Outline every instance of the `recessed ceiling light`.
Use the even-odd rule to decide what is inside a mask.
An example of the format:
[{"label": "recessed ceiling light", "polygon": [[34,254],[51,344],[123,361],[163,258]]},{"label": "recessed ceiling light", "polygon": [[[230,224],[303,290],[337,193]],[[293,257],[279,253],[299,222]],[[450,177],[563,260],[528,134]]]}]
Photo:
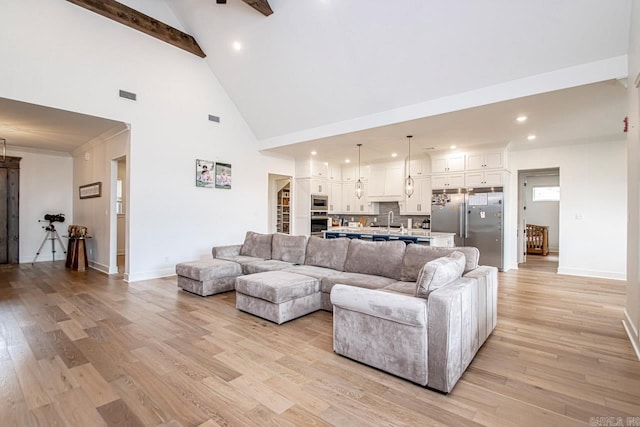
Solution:
[{"label": "recessed ceiling light", "polygon": [[520,116],[516,118],[516,121],[520,123],[525,122],[527,120],[527,116]]},{"label": "recessed ceiling light", "polygon": [[529,141],[532,141],[536,139],[536,135],[531,134],[533,135],[528,135],[527,138]]},{"label": "recessed ceiling light", "polygon": [[313,156],[317,155],[317,151],[313,150],[315,151],[311,151],[311,155],[315,155]]},{"label": "recessed ceiling light", "polygon": [[396,158],[398,154],[396,153],[392,153],[391,156],[395,158],[395,156]]},{"label": "recessed ceiling light", "polygon": [[451,145],[450,148],[452,150],[454,150],[458,147],[455,145]]},{"label": "recessed ceiling light", "polygon": [[233,45],[234,50],[238,51],[242,50],[242,44],[238,41],[234,41],[232,47]]},{"label": "recessed ceiling light", "polygon": [[352,161],[350,159],[346,159],[345,162],[345,163],[349,163]]}]

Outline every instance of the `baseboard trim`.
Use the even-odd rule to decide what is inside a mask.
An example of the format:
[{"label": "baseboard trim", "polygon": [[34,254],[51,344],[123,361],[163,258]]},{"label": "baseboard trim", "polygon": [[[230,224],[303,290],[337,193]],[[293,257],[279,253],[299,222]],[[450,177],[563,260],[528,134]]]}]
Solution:
[{"label": "baseboard trim", "polygon": [[558,268],[557,274],[599,278],[616,280],[620,280],[622,281],[626,280],[626,273],[620,273],[604,271],[593,270],[589,270],[566,268]]},{"label": "baseboard trim", "polygon": [[148,280],[167,277],[175,275],[175,267],[170,267],[172,268],[168,268],[144,272],[134,273],[130,273],[126,279],[129,282],[135,282],[144,280]]},{"label": "baseboard trim", "polygon": [[631,342],[631,344],[639,361],[640,361],[640,336],[638,335],[638,331],[631,320],[626,310],[624,312],[625,317],[622,321],[623,326]]},{"label": "baseboard trim", "polygon": [[102,264],[94,261],[89,261],[89,267],[102,273],[109,275],[110,273],[110,267],[107,265]]}]

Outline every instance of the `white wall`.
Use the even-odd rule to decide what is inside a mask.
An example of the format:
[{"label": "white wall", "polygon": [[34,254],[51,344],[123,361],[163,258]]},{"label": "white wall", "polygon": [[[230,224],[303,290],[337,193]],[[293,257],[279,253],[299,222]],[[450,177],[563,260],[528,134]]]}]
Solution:
[{"label": "white wall", "polygon": [[[72,210],[72,191],[73,161],[70,155],[53,153],[35,150],[23,150],[10,146],[7,151],[7,155],[22,158],[20,165],[19,230],[19,263],[31,263],[47,232],[41,227],[49,225],[48,221],[39,224],[38,220],[43,220],[45,214],[65,214],[66,222],[54,224],[60,236],[65,236],[68,224],[72,223],[73,219]],[[36,261],[52,261],[51,242],[47,241]],[[65,256],[58,243],[56,243],[56,260],[64,260]],[[66,249],[68,242],[64,237],[62,240]]]},{"label": "white wall", "polygon": [[[534,187],[543,186],[559,186],[559,176],[531,176],[527,178],[526,205],[526,220],[528,224],[548,226],[548,246],[550,251],[557,252],[559,247],[559,201],[533,201],[533,191]],[[562,188],[561,190],[561,198],[562,196]]]},{"label": "white wall", "polygon": [[510,209],[506,210],[505,237],[505,268],[517,268],[517,182],[519,170],[559,168],[561,193],[559,220],[559,273],[618,279],[624,279],[626,275],[626,243],[627,239],[626,220],[627,191],[626,176],[626,147],[624,141],[616,142],[565,146],[523,151],[513,151],[509,153],[509,163],[512,174],[507,192]]},{"label": "white wall", "polygon": [[639,359],[640,359],[640,224],[640,175],[637,168],[640,163],[640,90],[634,84],[640,77],[640,0],[633,0],[632,5],[629,50],[629,83],[628,87],[629,95],[629,131],[627,135],[628,155],[628,228],[627,251],[627,298],[624,324]]},{"label": "white wall", "polygon": [[[36,0],[6,1],[0,18],[0,55],[3,59],[3,77],[0,81],[0,96],[121,121],[131,125],[129,161],[129,201],[128,205],[130,281],[174,274],[175,263],[209,256],[211,245],[237,243],[242,241],[247,230],[267,231],[268,172],[292,175],[292,162],[260,156],[255,138],[232,102],[202,59],[67,2],[44,2]],[[233,188],[229,190],[195,188],[194,180],[195,161],[199,158],[233,164]],[[111,266],[103,243],[107,236],[104,198],[83,205],[77,200],[78,222],[93,223],[92,229],[96,231],[94,261],[99,264]],[[74,186],[81,182],[105,181],[105,163],[94,164],[94,172],[76,164],[81,161],[76,159]],[[137,103],[117,97],[119,88],[138,93]],[[221,116],[221,123],[217,124],[207,120],[208,113]]]}]

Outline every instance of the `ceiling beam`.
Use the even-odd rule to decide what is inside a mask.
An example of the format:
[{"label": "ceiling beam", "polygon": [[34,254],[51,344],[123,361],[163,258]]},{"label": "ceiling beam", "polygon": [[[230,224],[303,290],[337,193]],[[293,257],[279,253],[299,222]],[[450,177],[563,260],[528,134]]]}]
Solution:
[{"label": "ceiling beam", "polygon": [[268,0],[243,0],[244,2],[252,7],[264,15],[267,16],[272,15],[273,11],[270,6]]},{"label": "ceiling beam", "polygon": [[114,0],[66,0],[72,3],[108,18],[163,41],[198,56],[202,58],[206,56],[198,44],[194,37],[127,6],[120,3]]}]

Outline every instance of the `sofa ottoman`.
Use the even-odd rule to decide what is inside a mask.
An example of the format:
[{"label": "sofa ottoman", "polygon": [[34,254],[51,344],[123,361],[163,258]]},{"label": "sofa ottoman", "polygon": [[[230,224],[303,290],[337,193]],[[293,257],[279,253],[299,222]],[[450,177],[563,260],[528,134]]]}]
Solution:
[{"label": "sofa ottoman", "polygon": [[176,264],[176,273],[178,277],[177,284],[180,289],[203,296],[206,296],[234,290],[236,277],[242,276],[242,266],[235,262],[217,259],[203,260]]},{"label": "sofa ottoman", "polygon": [[299,274],[281,271],[270,271],[237,277],[235,285],[236,291],[236,307],[240,310],[271,321],[278,324],[297,318],[321,309],[320,283],[318,279]]}]

